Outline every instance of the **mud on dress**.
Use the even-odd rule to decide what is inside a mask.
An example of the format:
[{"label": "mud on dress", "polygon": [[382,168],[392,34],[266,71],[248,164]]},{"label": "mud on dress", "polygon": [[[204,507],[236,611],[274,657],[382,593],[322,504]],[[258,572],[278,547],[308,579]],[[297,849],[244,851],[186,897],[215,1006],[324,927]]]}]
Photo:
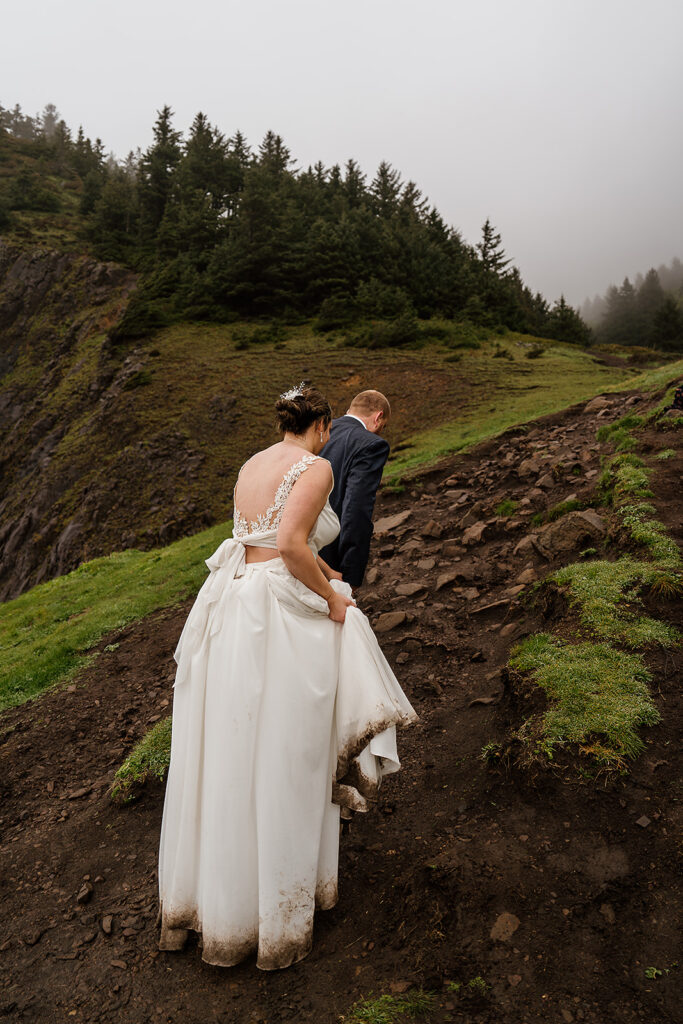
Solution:
[{"label": "mud on dress", "polygon": [[[336,903],[340,805],[364,811],[384,775],[399,770],[395,727],[417,718],[381,651],[364,614],[349,606],[344,625],[330,620],[326,601],[295,578],[280,557],[246,565],[244,545],[276,548],[277,529],[287,498],[299,477],[317,457],[309,455],[294,464],[285,475],[269,510],[248,525],[235,507],[233,538],[225,540],[207,561],[210,572],[187,619],[174,655],[176,660],[171,758],[164,804],[159,855],[160,949],[181,950],[190,929],[202,934],[202,960],[215,965],[232,966],[255,951],[261,969],[283,968],[301,959],[311,950],[314,908],[329,909]],[[314,554],[338,534],[339,521],[327,502],[307,540]],[[331,585],[350,597],[349,585],[333,581]]]}]

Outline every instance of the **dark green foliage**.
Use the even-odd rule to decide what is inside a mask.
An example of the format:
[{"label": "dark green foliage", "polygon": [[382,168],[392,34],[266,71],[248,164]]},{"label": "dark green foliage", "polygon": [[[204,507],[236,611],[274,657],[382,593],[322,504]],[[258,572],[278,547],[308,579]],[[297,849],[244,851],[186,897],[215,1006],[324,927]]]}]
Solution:
[{"label": "dark green foliage", "polygon": [[578,312],[567,304],[563,295],[555,304],[547,317],[546,334],[556,340],[587,345],[592,341],[592,332],[584,322]]},{"label": "dark green foliage", "polygon": [[[239,131],[228,139],[199,112],[185,138],[174,128],[172,108],[165,106],[158,112],[150,148],[120,164],[106,157],[101,140],[91,143],[79,128],[75,139],[51,105],[40,119],[25,118],[20,109],[0,110],[0,146],[9,143],[34,159],[21,162],[4,203],[11,208],[56,211],[64,182],[78,198],[80,233],[98,257],[124,263],[141,273],[138,295],[111,337],[116,342],[142,337],[158,327],[181,320],[228,321],[234,317],[285,318],[290,322],[315,316],[320,332],[354,328],[350,341],[358,343],[358,325],[373,347],[415,345],[431,338],[453,347],[477,343],[476,328],[520,331],[578,341],[588,340],[585,325],[561,300],[561,316],[527,288],[503,248],[501,236],[487,219],[478,245],[470,246],[433,209],[413,181],[404,182],[398,170],[383,160],[370,183],[353,160],[326,169],[321,163],[298,171],[282,137],[269,130],[255,154]],[[431,335],[424,330],[424,321],[431,322]]]}]

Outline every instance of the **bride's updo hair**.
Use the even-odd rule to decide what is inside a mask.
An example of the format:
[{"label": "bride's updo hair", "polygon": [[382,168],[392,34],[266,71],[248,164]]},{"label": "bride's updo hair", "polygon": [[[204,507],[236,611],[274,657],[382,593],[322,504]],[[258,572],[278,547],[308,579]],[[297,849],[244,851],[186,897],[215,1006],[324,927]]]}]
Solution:
[{"label": "bride's updo hair", "polygon": [[332,421],[332,412],[330,404],[320,391],[303,382],[302,384],[281,395],[275,405],[277,420],[277,426],[281,433],[290,432],[296,435],[302,434],[316,421],[323,420],[325,427]]}]

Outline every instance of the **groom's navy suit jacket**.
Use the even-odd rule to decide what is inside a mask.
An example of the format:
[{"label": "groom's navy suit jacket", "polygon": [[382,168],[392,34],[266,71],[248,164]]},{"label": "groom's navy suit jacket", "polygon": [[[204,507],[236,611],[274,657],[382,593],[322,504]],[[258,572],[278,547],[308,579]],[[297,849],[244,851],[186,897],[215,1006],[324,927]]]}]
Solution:
[{"label": "groom's navy suit jacket", "polygon": [[372,517],[377,490],[389,452],[389,442],[367,430],[361,422],[353,417],[347,415],[332,421],[330,439],[319,454],[330,461],[334,475],[334,485],[329,501],[340,521],[340,533],[334,541],[320,551],[320,556],[334,569],[342,574],[343,579],[353,587],[361,585],[367,564],[372,534]]}]

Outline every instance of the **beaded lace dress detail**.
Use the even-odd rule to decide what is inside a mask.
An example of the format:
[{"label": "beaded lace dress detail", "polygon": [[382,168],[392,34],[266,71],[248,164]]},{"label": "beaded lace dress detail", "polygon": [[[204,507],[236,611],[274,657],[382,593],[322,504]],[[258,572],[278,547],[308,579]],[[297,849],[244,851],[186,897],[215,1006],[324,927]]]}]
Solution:
[{"label": "beaded lace dress detail", "polygon": [[259,534],[277,530],[288,497],[295,483],[303,472],[313,463],[318,460],[319,456],[307,455],[291,466],[284,476],[276,492],[273,502],[265,512],[258,514],[256,519],[248,522],[234,502],[233,537],[244,537],[250,534]]}]

